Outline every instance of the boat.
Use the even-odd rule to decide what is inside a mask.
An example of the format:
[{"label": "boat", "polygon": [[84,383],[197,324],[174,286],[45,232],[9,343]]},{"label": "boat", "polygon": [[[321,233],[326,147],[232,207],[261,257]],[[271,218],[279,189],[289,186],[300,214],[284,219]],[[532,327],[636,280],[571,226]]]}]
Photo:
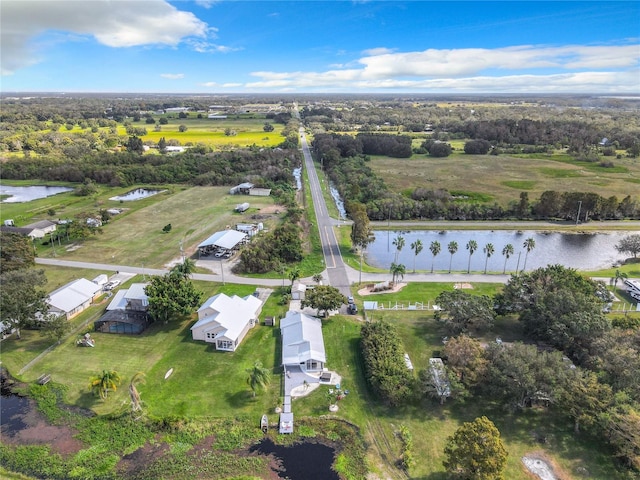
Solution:
[{"label": "boat", "polygon": [[268,418],[266,414],[261,417],[260,427],[261,425],[261,430],[265,433],[267,433],[268,429]]}]

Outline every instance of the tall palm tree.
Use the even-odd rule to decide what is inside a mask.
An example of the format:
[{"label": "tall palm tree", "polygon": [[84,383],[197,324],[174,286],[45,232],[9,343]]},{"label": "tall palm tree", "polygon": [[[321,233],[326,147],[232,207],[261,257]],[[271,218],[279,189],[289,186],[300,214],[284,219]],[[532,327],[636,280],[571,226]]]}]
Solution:
[{"label": "tall palm tree", "polygon": [[495,249],[492,243],[487,243],[483,249],[483,251],[485,255],[485,263],[484,274],[488,273],[487,272],[487,267],[488,259],[495,253]]},{"label": "tall palm tree", "polygon": [[452,259],[454,254],[457,252],[458,248],[458,244],[456,241],[452,241],[447,245],[448,251],[450,254],[450,258],[449,273],[451,273]]},{"label": "tall palm tree", "polygon": [[135,412],[142,410],[142,404],[139,393],[137,389],[137,385],[145,382],[145,374],[142,372],[137,372],[132,378],[129,385],[129,393],[131,401],[132,411]]},{"label": "tall palm tree", "polygon": [[510,257],[510,256],[514,254],[514,248],[512,244],[508,244],[503,247],[502,251],[502,255],[505,256],[504,268],[503,269],[503,274],[506,273],[506,266],[507,262]]},{"label": "tall palm tree", "polygon": [[260,361],[256,361],[252,367],[247,369],[246,371],[249,375],[247,379],[247,382],[251,389],[255,398],[256,392],[259,389],[265,389],[271,382],[271,375],[268,369],[264,368],[262,363]]},{"label": "tall palm tree", "polygon": [[429,248],[432,254],[432,260],[431,273],[435,272],[434,271],[434,265],[435,257],[439,254],[441,250],[441,246],[440,242],[436,241],[432,241]]},{"label": "tall palm tree", "polygon": [[412,242],[410,246],[411,248],[414,252],[414,264],[413,273],[417,272],[415,266],[416,262],[416,258],[419,253],[423,250],[423,242],[419,239],[413,242]]},{"label": "tall palm tree", "polygon": [[397,263],[399,254],[404,247],[405,245],[405,239],[402,235],[398,235],[393,241],[392,243],[396,248],[394,263]]},{"label": "tall palm tree", "polygon": [[392,274],[392,281],[395,285],[396,279],[398,277],[402,280],[406,272],[406,267],[402,264],[398,264],[394,262],[394,263],[391,264],[390,271]]},{"label": "tall palm tree", "polygon": [[522,271],[526,271],[526,266],[528,254],[535,248],[535,241],[532,237],[528,238],[524,241],[523,245],[526,250],[525,258],[523,267]]},{"label": "tall palm tree", "polygon": [[89,386],[92,391],[103,399],[107,399],[109,391],[116,391],[118,386],[121,382],[121,377],[115,370],[109,371],[104,369],[101,374],[91,377]]},{"label": "tall palm tree", "polygon": [[617,269],[616,270],[614,276],[613,278],[612,276],[611,282],[615,291],[617,287],[617,284],[619,280],[623,280],[623,281],[628,278],[628,274]]},{"label": "tall palm tree", "polygon": [[470,273],[470,264],[472,255],[473,255],[478,248],[478,243],[474,240],[469,240],[466,245],[466,248],[469,252],[468,268],[468,272],[466,273]]}]

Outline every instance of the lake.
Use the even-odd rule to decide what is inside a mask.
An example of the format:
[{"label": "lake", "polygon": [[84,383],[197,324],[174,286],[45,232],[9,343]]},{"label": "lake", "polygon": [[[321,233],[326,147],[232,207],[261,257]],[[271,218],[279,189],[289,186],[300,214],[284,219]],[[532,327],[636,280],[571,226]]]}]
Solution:
[{"label": "lake", "polygon": [[274,455],[280,462],[281,470],[277,472],[279,477],[291,480],[339,480],[339,476],[331,467],[334,460],[335,450],[331,447],[320,443],[306,442],[294,444],[289,446],[277,445],[271,440],[267,438],[250,448],[250,452],[254,452],[264,455]]},{"label": "lake", "polygon": [[56,186],[15,186],[1,185],[0,183],[0,196],[8,195],[8,198],[2,200],[3,203],[17,203],[28,202],[33,200],[40,199],[66,192],[73,191],[73,188]]},{"label": "lake", "polygon": [[[441,252],[435,257],[434,266],[435,271],[448,271],[451,257],[447,248],[448,243],[455,240],[458,244],[458,251],[453,255],[451,270],[456,271],[467,271],[469,255],[466,245],[469,240],[476,240],[478,248],[471,258],[471,271],[484,271],[486,255],[482,252],[486,244],[493,243],[495,253],[488,259],[487,272],[503,272],[505,258],[501,253],[504,245],[513,244],[514,254],[507,261],[506,270],[508,274],[524,268],[526,256],[526,270],[531,270],[549,265],[558,264],[580,270],[595,270],[608,267],[623,260],[624,256],[616,251],[615,246],[621,238],[636,232],[619,232],[584,234],[555,233],[527,231],[481,231],[374,231],[375,241],[369,245],[366,255],[367,263],[378,268],[388,269],[395,258],[396,248],[393,244],[394,239],[400,234],[405,238],[405,245],[398,256],[397,262],[405,265],[407,272],[412,272],[415,258],[417,270],[430,271],[433,257],[429,249],[432,240],[441,243]],[[423,251],[416,257],[409,245],[419,239],[423,242]],[[535,248],[527,255],[523,244],[526,238],[534,238]]]}]

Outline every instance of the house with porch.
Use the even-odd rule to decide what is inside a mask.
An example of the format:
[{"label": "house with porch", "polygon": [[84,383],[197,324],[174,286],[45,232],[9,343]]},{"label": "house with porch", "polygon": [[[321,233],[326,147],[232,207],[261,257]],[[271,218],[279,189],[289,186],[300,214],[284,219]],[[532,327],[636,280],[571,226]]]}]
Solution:
[{"label": "house with porch", "polygon": [[222,292],[208,299],[198,310],[198,320],[191,328],[193,339],[207,342],[215,345],[216,350],[235,351],[250,329],[258,323],[258,317],[262,309],[263,301],[252,295],[241,297],[234,295],[230,297]]},{"label": "house with porch", "polygon": [[116,293],[108,306],[104,315],[94,322],[94,330],[106,333],[131,334],[138,334],[145,330],[150,322],[148,314],[148,297],[145,292],[146,283],[133,283],[128,289],[121,289]]},{"label": "house with porch", "polygon": [[285,317],[280,321],[280,325],[282,341],[282,363],[285,371],[298,368],[303,372],[323,372],[326,361],[326,356],[322,330],[322,323],[320,319],[297,311],[289,311]]}]

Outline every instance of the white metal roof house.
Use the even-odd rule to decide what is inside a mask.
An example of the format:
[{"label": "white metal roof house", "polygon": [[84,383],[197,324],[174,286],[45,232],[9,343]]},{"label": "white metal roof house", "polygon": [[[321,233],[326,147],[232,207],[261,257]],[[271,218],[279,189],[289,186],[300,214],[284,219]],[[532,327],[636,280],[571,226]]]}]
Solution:
[{"label": "white metal roof house", "polygon": [[134,283],[127,289],[122,289],[117,292],[106,309],[107,311],[114,310],[125,310],[127,309],[139,311],[146,311],[148,308],[148,297],[144,290],[148,283]]},{"label": "white metal roof house", "polygon": [[313,317],[300,312],[289,311],[285,317],[280,321],[280,325],[282,340],[282,363],[285,368],[294,366],[298,367],[304,371],[322,371],[326,362],[326,356],[322,330],[322,323],[319,318]]},{"label": "white metal roof house", "polygon": [[86,279],[82,278],[71,282],[51,293],[48,300],[49,307],[49,312],[56,315],[65,315],[68,320],[90,306],[92,302],[102,291],[102,287]]},{"label": "white metal roof house", "polygon": [[208,299],[197,311],[199,320],[191,327],[193,339],[213,343],[217,350],[230,351],[235,351],[251,327],[258,323],[258,317],[262,309],[263,302],[252,294],[242,298],[236,295],[230,297],[222,292]]}]

